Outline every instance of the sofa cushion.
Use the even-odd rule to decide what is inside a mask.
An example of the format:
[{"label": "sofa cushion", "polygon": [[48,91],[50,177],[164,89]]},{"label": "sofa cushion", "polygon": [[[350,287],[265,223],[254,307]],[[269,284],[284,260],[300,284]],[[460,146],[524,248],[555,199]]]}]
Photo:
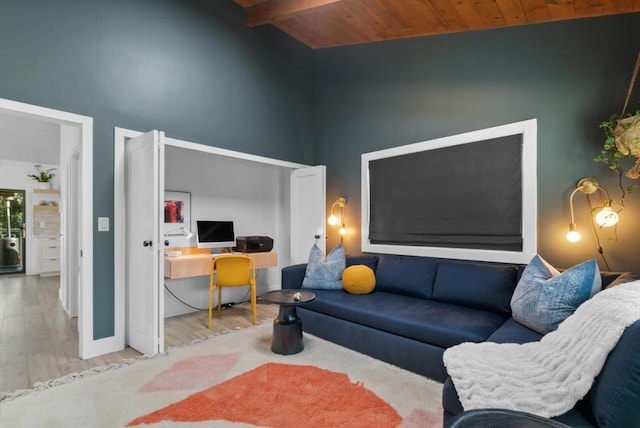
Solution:
[{"label": "sofa cushion", "polygon": [[601,272],[602,282],[602,289],[615,287],[616,286],[625,283],[640,280],[640,276],[638,276],[629,272]]},{"label": "sofa cushion", "polygon": [[362,254],[356,255],[346,254],[346,268],[355,265],[365,265],[372,269],[375,273],[378,263],[378,256],[374,255]]},{"label": "sofa cushion", "polygon": [[517,283],[517,270],[515,266],[509,266],[449,261],[439,261],[433,289],[432,299],[479,309],[494,311],[505,316],[511,315],[510,300]]},{"label": "sofa cushion", "polygon": [[372,269],[365,265],[353,265],[346,268],[343,272],[342,281],[344,289],[351,294],[367,294],[373,291],[376,283],[375,279],[375,275]]},{"label": "sofa cushion", "polygon": [[572,314],[584,302],[600,290],[602,281],[597,264],[595,259],[588,260],[561,273],[539,256],[535,255],[526,268],[513,294],[511,301],[513,316],[518,322],[540,333],[545,334],[556,329],[561,322]]},{"label": "sofa cushion", "polygon": [[509,318],[506,322],[489,336],[486,341],[496,343],[517,343],[521,344],[530,342],[539,341],[543,336],[543,335],[520,324],[512,318]]},{"label": "sofa cushion", "polygon": [[614,349],[609,355],[589,394],[592,410],[599,427],[625,427],[638,426],[640,418],[640,319],[626,329]]},{"label": "sofa cushion", "polygon": [[402,256],[396,255],[381,255],[378,261],[378,265],[376,271],[376,290],[421,298],[431,298],[433,284],[437,263],[437,259],[425,257]]},{"label": "sofa cushion", "polygon": [[342,289],[341,277],[346,265],[346,261],[344,251],[341,245],[336,246],[325,258],[320,249],[314,244],[310,252],[309,261],[306,267],[305,276],[302,283],[302,288],[325,289]]},{"label": "sofa cushion", "polygon": [[445,303],[378,291],[377,285],[375,292],[365,295],[352,295],[341,290],[315,290],[316,300],[302,304],[304,308],[377,329],[444,348],[450,347],[463,342],[482,342],[497,328],[504,323],[505,318],[495,313]]}]

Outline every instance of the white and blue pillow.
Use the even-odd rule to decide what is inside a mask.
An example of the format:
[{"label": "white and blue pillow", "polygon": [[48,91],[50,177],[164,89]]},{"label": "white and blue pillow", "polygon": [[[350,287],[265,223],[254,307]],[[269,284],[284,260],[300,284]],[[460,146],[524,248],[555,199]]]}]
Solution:
[{"label": "white and blue pillow", "polygon": [[346,257],[341,243],[333,249],[325,258],[321,250],[314,244],[310,252],[309,260],[306,269],[305,276],[302,283],[302,288],[338,290],[343,288],[342,280],[342,274],[346,266]]},{"label": "white and blue pillow", "polygon": [[512,317],[519,323],[542,334],[548,333],[556,329],[561,322],[575,312],[578,307],[601,289],[601,275],[595,258],[588,260],[561,273],[536,254],[525,269],[516,287],[511,300]]}]

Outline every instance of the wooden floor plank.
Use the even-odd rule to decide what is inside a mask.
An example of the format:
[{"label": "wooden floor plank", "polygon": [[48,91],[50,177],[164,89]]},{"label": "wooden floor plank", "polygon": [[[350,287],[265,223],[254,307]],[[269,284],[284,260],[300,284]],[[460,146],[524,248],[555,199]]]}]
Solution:
[{"label": "wooden floor plank", "polygon": [[[69,318],[62,308],[58,298],[59,278],[20,275],[0,276],[0,392],[10,392],[15,390],[32,388],[34,383],[56,378],[76,372],[137,357],[141,354],[128,346],[122,351],[84,360],[79,359],[77,318]],[[188,344],[193,341],[226,331],[253,326],[249,303],[223,310],[220,318],[215,317],[211,331],[207,328],[208,312],[202,311],[165,319],[165,349]],[[262,305],[258,306],[258,320],[268,320],[277,317],[278,305]]]}]

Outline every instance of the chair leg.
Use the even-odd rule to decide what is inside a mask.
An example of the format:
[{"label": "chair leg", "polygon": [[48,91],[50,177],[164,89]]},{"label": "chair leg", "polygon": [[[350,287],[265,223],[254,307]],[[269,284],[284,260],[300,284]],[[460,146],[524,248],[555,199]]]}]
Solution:
[{"label": "chair leg", "polygon": [[210,287],[209,294],[209,302],[208,321],[208,328],[211,329],[212,327],[212,302],[213,288]]},{"label": "chair leg", "polygon": [[257,323],[257,306],[256,302],[257,298],[256,293],[256,289],[255,284],[250,285],[251,293],[251,309],[253,316],[253,324],[256,325]]},{"label": "chair leg", "polygon": [[219,287],[218,290],[218,302],[217,313],[218,319],[221,315],[221,293],[222,287]]}]

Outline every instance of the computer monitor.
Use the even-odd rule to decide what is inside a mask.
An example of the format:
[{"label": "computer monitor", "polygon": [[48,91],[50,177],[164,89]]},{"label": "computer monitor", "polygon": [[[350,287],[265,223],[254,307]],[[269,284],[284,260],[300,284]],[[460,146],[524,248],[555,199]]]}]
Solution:
[{"label": "computer monitor", "polygon": [[196,235],[198,248],[213,248],[232,247],[236,245],[234,232],[233,221],[223,221],[201,220],[197,220],[197,231]]}]

